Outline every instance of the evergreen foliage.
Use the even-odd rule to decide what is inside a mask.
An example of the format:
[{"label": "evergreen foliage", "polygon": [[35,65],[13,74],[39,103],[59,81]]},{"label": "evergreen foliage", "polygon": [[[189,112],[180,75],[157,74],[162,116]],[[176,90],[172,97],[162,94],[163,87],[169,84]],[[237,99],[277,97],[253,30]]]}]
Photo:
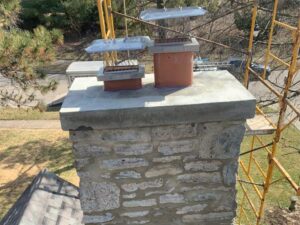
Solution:
[{"label": "evergreen foliage", "polygon": [[16,24],[18,20],[18,14],[20,10],[19,0],[1,0],[0,7],[0,28],[8,28]]},{"label": "evergreen foliage", "polygon": [[23,28],[32,29],[40,25],[42,25],[48,28],[60,28],[66,30],[71,30],[79,32],[83,30],[87,26],[94,25],[97,20],[97,11],[96,0],[50,0],[26,0],[21,3],[23,9],[20,16],[23,22],[22,24]]},{"label": "evergreen foliage", "polygon": [[34,90],[39,90],[43,92],[54,89],[56,85],[55,81],[51,81],[43,85],[42,85],[37,81],[45,76],[38,71],[38,67],[50,62],[55,59],[55,44],[63,44],[63,35],[59,30],[55,29],[49,31],[45,27],[39,26],[31,32],[22,30],[17,27],[18,15],[17,11],[20,7],[18,0],[8,0],[2,2],[0,5],[1,12],[0,17],[1,24],[0,31],[0,75],[6,78],[10,79],[15,88],[7,87],[0,87],[0,105],[4,105],[14,103],[20,106],[31,102],[35,100],[34,94]]}]

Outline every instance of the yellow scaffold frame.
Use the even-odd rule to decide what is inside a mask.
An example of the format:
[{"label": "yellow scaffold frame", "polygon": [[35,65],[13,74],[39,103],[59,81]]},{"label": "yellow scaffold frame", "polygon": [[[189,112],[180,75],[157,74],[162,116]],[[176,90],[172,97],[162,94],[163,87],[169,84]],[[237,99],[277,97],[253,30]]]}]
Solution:
[{"label": "yellow scaffold frame", "polygon": [[[263,85],[279,98],[280,110],[278,120],[275,126],[275,132],[272,143],[264,143],[262,139],[259,135],[253,135],[251,146],[252,151],[250,150],[247,164],[245,163],[244,156],[241,156],[240,163],[240,170],[244,177],[245,182],[239,179],[239,183],[243,192],[241,202],[239,203],[238,224],[242,224],[257,225],[261,224],[265,206],[265,201],[270,187],[274,182],[272,182],[273,172],[276,167],[282,175],[282,179],[286,179],[294,190],[296,195],[300,196],[300,187],[292,178],[284,167],[276,157],[277,146],[281,138],[282,132],[297,119],[300,118],[300,111],[288,98],[289,91],[292,84],[293,79],[299,68],[297,68],[297,60],[299,52],[300,42],[300,14],[298,18],[298,27],[294,27],[277,20],[278,0],[274,0],[274,6],[272,16],[269,36],[265,58],[264,69],[262,74],[258,74],[251,68],[254,33],[258,9],[258,4],[255,0],[252,12],[252,18],[247,61],[244,79],[244,85],[248,87],[250,73],[263,84]],[[290,31],[294,37],[292,53],[290,63],[286,62],[271,52],[271,48],[273,39],[273,36],[275,25]],[[278,92],[266,79],[266,71],[271,58],[288,69],[288,75],[285,81],[285,85],[282,93]],[[265,150],[268,156],[268,167],[266,173],[262,168],[258,161],[254,156],[254,151],[260,149]],[[250,173],[253,166],[255,166],[260,174],[264,182],[260,184],[255,183]],[[258,203],[259,207],[255,207],[254,201],[250,198],[251,194],[245,188],[246,184],[252,186],[254,192],[258,199]],[[293,119],[284,124],[287,107],[291,108],[296,115]],[[257,113],[263,115],[267,118],[261,109],[257,105]],[[255,223],[251,218],[249,214],[252,212],[255,217]],[[253,147],[256,141],[261,147]],[[249,208],[250,212],[245,210],[245,207]]]},{"label": "yellow scaffold frame", "polygon": [[[112,1],[110,0],[97,0],[97,4],[99,17],[100,27],[102,38],[103,39],[114,39],[116,38],[114,26],[114,21],[112,11]],[[117,60],[117,55],[116,51],[111,53],[105,53],[104,55],[106,63],[109,65]]]}]

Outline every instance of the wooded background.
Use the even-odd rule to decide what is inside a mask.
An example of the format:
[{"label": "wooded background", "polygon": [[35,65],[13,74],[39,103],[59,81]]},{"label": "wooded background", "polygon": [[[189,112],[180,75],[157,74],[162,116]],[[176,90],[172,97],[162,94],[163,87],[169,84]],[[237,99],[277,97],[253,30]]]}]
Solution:
[{"label": "wooded background", "polygon": [[[56,82],[54,81],[42,85],[37,81],[45,76],[39,68],[55,61],[57,53],[64,45],[64,39],[66,43],[73,41],[90,40],[99,37],[99,21],[96,0],[1,0],[0,7],[0,74],[6,78],[11,79],[14,84],[24,90],[31,88],[44,92],[55,89]],[[201,6],[208,10],[208,14],[200,18],[182,19],[173,28],[228,45],[234,48],[243,50],[247,49],[253,1],[243,0],[126,0],[127,13],[132,16],[137,17],[144,8],[155,7]],[[255,39],[255,58],[256,62],[262,62],[272,15],[273,0],[260,0],[257,24],[258,35]],[[225,60],[231,57],[245,57],[239,53],[213,45],[201,42],[200,56],[214,60]],[[299,0],[281,0],[279,6],[278,20],[296,25],[299,11]],[[279,53],[281,57],[288,59],[293,38],[280,29],[275,29],[274,36],[275,41],[272,47],[275,53]],[[6,101],[15,101],[19,107],[36,98],[31,92],[25,96],[19,92],[8,92],[0,87],[1,104],[5,105]],[[143,24],[128,20],[129,35],[144,35],[155,36],[157,31]],[[124,18],[115,17],[115,25],[117,36],[125,36]],[[115,11],[123,12],[123,1],[113,1],[113,7]]]}]

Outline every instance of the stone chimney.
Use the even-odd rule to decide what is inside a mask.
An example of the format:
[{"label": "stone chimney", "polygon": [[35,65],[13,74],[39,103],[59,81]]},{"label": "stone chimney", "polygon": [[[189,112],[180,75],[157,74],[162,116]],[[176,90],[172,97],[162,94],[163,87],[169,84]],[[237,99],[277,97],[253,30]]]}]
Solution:
[{"label": "stone chimney", "polygon": [[255,116],[255,99],[228,71],[213,71],[195,73],[193,85],[189,87],[178,89],[173,88],[157,89],[153,87],[153,75],[147,75],[144,81],[144,89],[133,91],[105,92],[101,82],[94,78],[76,78],[60,111],[62,128],[70,131],[77,171],[80,178],[80,196],[85,224],[120,224],[177,225],[190,224],[231,225],[236,214],[236,176],[241,142],[245,131],[244,124],[246,119]]}]

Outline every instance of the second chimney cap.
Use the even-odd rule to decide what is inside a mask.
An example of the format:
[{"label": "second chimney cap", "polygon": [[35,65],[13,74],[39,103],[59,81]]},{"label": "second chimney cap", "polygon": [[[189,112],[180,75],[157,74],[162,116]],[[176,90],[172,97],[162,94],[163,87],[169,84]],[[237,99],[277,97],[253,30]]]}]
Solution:
[{"label": "second chimney cap", "polygon": [[149,9],[142,11],[139,18],[145,21],[153,21],[167,19],[173,19],[185,17],[190,17],[201,16],[205,15],[207,11],[204,9],[200,7],[183,7],[179,8],[174,8],[154,9]]}]

